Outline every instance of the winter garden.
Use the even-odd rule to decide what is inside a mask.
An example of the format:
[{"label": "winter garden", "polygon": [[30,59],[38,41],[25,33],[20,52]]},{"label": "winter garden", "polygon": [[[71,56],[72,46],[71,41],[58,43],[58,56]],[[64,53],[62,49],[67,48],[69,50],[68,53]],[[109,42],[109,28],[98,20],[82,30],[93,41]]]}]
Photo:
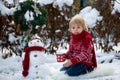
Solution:
[{"label": "winter garden", "polygon": [[[119,80],[120,76],[120,68],[119,70],[120,64],[120,30],[119,32],[120,26],[120,0],[0,0],[0,66],[0,80]],[[56,54],[59,53],[65,53],[68,49],[68,43],[70,39],[70,34],[68,28],[68,24],[72,16],[75,16],[73,15],[78,15],[83,17],[85,20],[89,29],[89,31],[92,35],[95,48],[96,55],[98,66],[98,68],[92,72],[87,74],[74,77],[71,77],[64,74],[64,72],[59,71],[59,70],[64,62],[57,62],[56,58]],[[31,69],[30,68],[29,76],[25,77],[23,77],[22,72],[23,68],[22,63],[24,57],[25,57],[24,53],[24,49],[32,44],[32,40],[30,43],[30,38],[35,35],[39,36],[41,42],[40,45],[45,46],[40,48],[40,50],[44,50],[43,54],[45,54],[45,56],[44,56],[40,54],[34,56],[34,57],[39,56],[37,60],[34,60],[33,56],[32,58],[31,56],[31,60],[32,64],[29,66],[35,68]],[[88,4],[86,3],[87,6],[81,6],[79,9],[78,5],[82,5],[84,3],[81,1],[88,2],[90,3]],[[36,51],[31,54],[38,53],[39,53],[39,51]],[[37,66],[31,65],[33,64],[38,64]],[[35,77],[32,76],[37,76]]]}]

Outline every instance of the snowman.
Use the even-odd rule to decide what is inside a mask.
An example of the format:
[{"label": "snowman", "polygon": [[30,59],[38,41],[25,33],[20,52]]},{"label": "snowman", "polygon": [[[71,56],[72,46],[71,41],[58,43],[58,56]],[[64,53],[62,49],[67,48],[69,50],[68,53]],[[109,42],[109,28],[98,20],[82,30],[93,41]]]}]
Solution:
[{"label": "snowman", "polygon": [[30,77],[34,80],[35,79],[43,79],[45,75],[49,75],[49,68],[47,64],[46,63],[46,58],[45,49],[42,41],[40,37],[36,36],[32,36],[29,42],[28,43],[28,47],[24,49],[24,53],[23,56],[24,56],[22,64],[23,68],[22,74],[25,78]]}]

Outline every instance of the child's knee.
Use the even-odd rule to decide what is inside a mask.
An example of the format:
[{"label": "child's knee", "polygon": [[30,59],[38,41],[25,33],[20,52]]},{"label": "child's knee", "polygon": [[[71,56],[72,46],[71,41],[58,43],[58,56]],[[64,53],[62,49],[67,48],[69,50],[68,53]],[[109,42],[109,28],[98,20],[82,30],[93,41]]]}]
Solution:
[{"label": "child's knee", "polygon": [[68,76],[78,76],[79,74],[77,72],[77,74],[68,70],[65,72]]},{"label": "child's knee", "polygon": [[67,73],[68,76],[79,76],[81,74],[76,73],[78,74],[72,73]]},{"label": "child's knee", "polygon": [[65,73],[69,76],[77,76],[82,75],[87,73],[85,69],[85,71],[75,71],[67,70]]},{"label": "child's knee", "polygon": [[74,74],[70,72],[66,71],[66,74],[69,76],[74,76]]}]

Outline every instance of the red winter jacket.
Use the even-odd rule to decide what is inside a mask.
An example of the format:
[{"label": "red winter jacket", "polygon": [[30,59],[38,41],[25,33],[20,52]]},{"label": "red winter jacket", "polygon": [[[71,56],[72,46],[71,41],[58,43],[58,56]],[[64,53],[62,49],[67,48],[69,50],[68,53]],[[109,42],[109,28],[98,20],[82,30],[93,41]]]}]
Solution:
[{"label": "red winter jacket", "polygon": [[94,47],[92,40],[92,38],[90,34],[86,31],[82,31],[81,33],[76,35],[74,34],[72,34],[72,39],[70,41],[69,45],[69,49],[67,53],[66,52],[66,57],[71,60],[72,64],[74,64],[74,65],[78,63],[82,63],[88,66],[91,66],[95,68],[97,67],[96,57]]}]

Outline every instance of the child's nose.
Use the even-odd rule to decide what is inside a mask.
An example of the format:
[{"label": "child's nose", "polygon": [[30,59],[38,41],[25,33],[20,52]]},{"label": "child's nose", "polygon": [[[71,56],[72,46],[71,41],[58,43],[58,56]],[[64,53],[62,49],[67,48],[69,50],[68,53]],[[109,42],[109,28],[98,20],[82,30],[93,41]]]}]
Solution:
[{"label": "child's nose", "polygon": [[75,28],[75,32],[76,31],[79,29]]},{"label": "child's nose", "polygon": [[34,42],[34,44],[37,44],[37,42]]}]

